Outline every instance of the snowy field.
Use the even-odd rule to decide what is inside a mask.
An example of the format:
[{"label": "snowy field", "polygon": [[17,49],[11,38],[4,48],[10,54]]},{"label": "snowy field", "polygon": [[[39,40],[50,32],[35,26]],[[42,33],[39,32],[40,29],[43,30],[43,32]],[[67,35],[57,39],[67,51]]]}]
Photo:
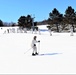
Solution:
[{"label": "snowy field", "polygon": [[[29,32],[27,33],[14,33],[4,34],[0,34],[0,74],[76,74],[76,58],[75,60],[76,56],[76,33],[74,33],[74,36],[70,36],[70,33],[52,33],[52,36],[50,36],[48,32],[44,32],[40,35],[38,34],[32,34]],[[34,35],[38,36],[37,37],[37,41],[38,40],[42,41],[40,43],[40,47],[38,43],[37,46],[37,47],[40,55],[36,56],[32,56],[31,53],[32,55],[32,49],[30,50],[25,54],[24,54],[27,50],[31,48],[31,42],[33,38]]]}]

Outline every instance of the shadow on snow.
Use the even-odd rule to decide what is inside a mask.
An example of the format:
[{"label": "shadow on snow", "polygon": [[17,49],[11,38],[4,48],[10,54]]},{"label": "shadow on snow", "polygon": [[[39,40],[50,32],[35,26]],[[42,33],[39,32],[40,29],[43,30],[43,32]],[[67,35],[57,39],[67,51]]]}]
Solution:
[{"label": "shadow on snow", "polygon": [[39,54],[39,56],[45,56],[54,55],[63,54],[61,53],[45,53],[43,54]]}]

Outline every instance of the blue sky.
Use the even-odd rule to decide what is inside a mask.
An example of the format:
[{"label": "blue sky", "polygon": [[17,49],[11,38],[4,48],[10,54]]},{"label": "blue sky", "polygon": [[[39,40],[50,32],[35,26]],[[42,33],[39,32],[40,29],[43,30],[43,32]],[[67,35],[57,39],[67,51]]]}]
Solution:
[{"label": "blue sky", "polygon": [[17,22],[18,18],[21,16],[27,16],[28,14],[32,15],[32,18],[35,14],[35,21],[41,21],[48,18],[49,17],[49,13],[55,8],[56,8],[60,11],[59,12],[64,14],[65,11],[68,6],[72,6],[75,10],[76,12],[76,0],[0,0],[0,19],[5,22]]}]

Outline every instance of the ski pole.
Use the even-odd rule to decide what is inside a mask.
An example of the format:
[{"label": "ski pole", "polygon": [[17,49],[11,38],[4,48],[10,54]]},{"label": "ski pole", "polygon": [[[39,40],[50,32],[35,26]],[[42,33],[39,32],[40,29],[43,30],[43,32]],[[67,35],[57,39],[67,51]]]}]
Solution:
[{"label": "ski pole", "polygon": [[23,53],[25,54],[33,48],[31,48],[29,49],[25,52]]}]

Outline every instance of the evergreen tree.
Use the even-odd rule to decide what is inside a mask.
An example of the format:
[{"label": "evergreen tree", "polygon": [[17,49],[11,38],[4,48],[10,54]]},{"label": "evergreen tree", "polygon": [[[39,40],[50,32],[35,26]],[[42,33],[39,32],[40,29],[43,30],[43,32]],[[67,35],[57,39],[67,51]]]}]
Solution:
[{"label": "evergreen tree", "polygon": [[0,20],[0,27],[4,26],[2,20]]}]

